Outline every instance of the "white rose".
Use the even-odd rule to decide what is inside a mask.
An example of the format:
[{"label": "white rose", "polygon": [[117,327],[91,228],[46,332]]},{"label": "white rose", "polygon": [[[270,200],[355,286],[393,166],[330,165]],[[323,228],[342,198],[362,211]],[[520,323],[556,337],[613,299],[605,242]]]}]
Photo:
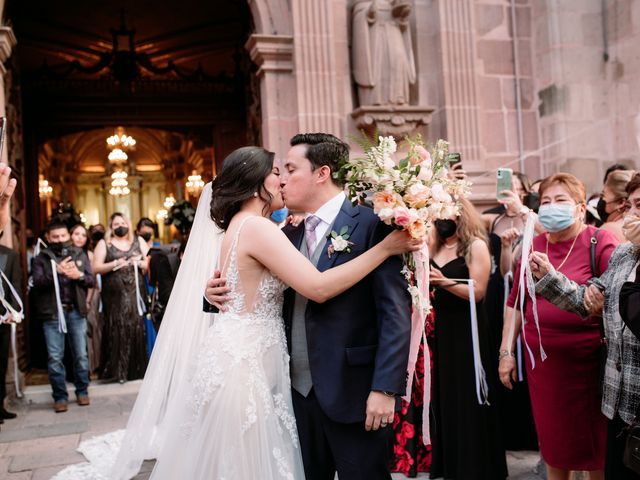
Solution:
[{"label": "white rose", "polygon": [[378,213],[379,219],[385,223],[390,224],[390,219],[391,221],[394,217],[394,213],[393,209],[389,208],[382,208]]},{"label": "white rose", "polygon": [[349,244],[347,240],[340,236],[334,238],[332,238],[331,241],[335,251],[338,252],[343,251],[348,248]]}]

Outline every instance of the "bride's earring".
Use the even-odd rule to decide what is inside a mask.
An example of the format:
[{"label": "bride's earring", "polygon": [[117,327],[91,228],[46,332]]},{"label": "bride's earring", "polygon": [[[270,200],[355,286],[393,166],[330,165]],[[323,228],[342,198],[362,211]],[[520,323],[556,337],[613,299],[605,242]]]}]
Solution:
[{"label": "bride's earring", "polygon": [[256,198],[258,197],[258,192],[254,192],[253,196]]}]

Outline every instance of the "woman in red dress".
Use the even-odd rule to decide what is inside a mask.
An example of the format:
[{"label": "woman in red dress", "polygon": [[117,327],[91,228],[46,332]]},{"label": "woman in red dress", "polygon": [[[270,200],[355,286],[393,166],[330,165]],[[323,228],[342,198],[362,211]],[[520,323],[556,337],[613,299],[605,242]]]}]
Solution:
[{"label": "woman in red dress", "polygon": [[[599,367],[601,344],[601,318],[582,318],[575,314],[564,311],[537,295],[536,300],[540,335],[534,319],[531,299],[526,296],[524,337],[535,362],[534,366],[528,353],[525,354],[532,408],[542,456],[547,466],[548,480],[568,480],[572,471],[589,471],[591,480],[602,479],[605,459],[606,441],[606,419],[600,410],[599,381]],[[567,174],[556,174],[544,180],[540,187],[541,206],[538,219],[547,232],[533,238],[533,250],[547,254],[554,268],[579,284],[585,284],[591,278],[605,271],[617,241],[611,233],[584,224],[586,197],[584,185],[574,176]],[[505,313],[505,325],[500,353],[499,373],[502,383],[509,388],[516,377],[514,353],[514,343],[521,326],[520,314],[516,312],[514,325],[513,308],[519,309],[519,266],[516,273],[516,281],[510,295]],[[595,266],[591,261],[591,243],[594,236],[597,240]],[[541,359],[542,348],[547,356],[546,361]]]}]

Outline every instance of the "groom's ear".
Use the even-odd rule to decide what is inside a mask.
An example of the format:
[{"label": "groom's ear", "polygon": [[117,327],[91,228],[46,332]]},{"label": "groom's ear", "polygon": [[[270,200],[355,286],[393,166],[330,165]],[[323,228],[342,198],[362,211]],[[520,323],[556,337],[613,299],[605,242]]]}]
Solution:
[{"label": "groom's ear", "polygon": [[317,169],[319,183],[323,183],[328,181],[331,182],[332,180],[332,174],[331,169],[328,165],[323,165]]}]

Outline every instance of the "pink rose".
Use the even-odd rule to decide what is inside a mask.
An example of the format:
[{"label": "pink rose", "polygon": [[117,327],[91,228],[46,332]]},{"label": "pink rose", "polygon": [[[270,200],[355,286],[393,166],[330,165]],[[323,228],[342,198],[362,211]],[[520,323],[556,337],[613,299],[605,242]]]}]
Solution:
[{"label": "pink rose", "polygon": [[405,207],[399,206],[401,207],[396,207],[393,211],[395,224],[399,226],[404,227],[410,224],[411,219],[411,215],[408,209]]}]

